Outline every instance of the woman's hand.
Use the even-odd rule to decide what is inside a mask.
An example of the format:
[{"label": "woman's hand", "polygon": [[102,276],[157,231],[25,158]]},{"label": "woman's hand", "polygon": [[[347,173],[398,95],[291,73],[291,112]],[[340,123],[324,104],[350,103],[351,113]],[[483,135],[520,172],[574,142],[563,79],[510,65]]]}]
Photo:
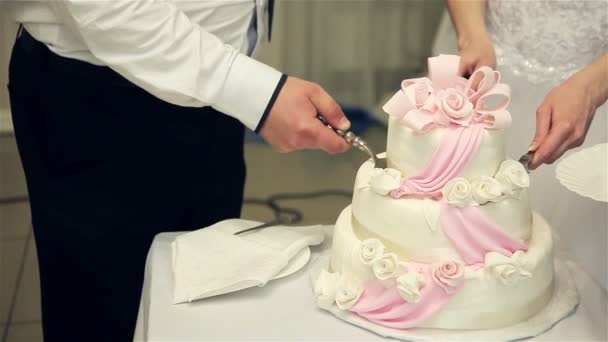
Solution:
[{"label": "woman's hand", "polygon": [[458,46],[461,59],[459,70],[459,74],[467,78],[477,69],[482,66],[496,67],[496,59],[494,49],[490,38],[486,30],[484,17],[486,5],[485,0],[447,0],[447,4],[448,10],[458,37]]},{"label": "woman's hand", "polygon": [[495,69],[496,65],[496,58],[494,48],[488,35],[484,32],[473,37],[464,39],[459,39],[459,52],[461,59],[460,61],[459,74],[467,79],[477,68],[484,66],[488,66]]},{"label": "woman's hand", "polygon": [[537,121],[536,134],[530,147],[530,151],[535,151],[534,157],[529,166],[532,170],[544,163],[551,164],[559,158],[568,150],[582,145],[594,116],[597,108],[605,102],[608,97],[608,54],[573,76],[555,88],[547,95],[537,111]]}]

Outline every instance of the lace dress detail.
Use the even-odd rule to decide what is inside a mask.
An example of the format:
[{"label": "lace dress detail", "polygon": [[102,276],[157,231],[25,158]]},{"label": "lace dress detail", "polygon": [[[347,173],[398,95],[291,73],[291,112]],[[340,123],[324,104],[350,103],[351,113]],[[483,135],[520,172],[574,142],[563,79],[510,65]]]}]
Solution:
[{"label": "lace dress detail", "polygon": [[526,77],[531,83],[558,82],[566,78],[608,51],[608,0],[543,0],[521,1],[487,0],[486,20],[496,51],[498,65],[502,68],[510,68],[513,73]]}]

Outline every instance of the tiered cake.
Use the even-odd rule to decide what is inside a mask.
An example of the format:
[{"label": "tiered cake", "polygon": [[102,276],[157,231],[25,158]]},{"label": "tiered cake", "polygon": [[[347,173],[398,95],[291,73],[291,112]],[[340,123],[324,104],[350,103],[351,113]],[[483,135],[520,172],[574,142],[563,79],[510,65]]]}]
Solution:
[{"label": "tiered cake", "polygon": [[505,159],[505,130],[510,126],[511,116],[507,110],[510,94],[508,85],[501,83],[499,73],[487,67],[480,68],[467,80],[457,76],[459,56],[442,55],[429,59],[429,77],[403,81],[401,90],[383,107],[390,117],[387,147],[388,169],[375,168],[371,160],[363,164],[356,177],[352,205],[344,209],[336,223],[329,267],[320,272],[314,284],[319,306],[326,309],[338,308],[345,314],[357,315],[378,325],[391,328],[489,329],[507,326],[527,319],[545,306],[552,296],[553,272],[552,240],[550,229],[541,217],[531,212],[528,200],[529,177],[525,169],[518,161]]}]

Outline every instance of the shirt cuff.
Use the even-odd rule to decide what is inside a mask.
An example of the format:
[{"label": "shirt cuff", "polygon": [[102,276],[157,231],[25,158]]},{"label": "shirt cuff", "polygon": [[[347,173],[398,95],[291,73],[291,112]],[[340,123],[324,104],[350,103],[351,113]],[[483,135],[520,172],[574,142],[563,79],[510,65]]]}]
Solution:
[{"label": "shirt cuff", "polygon": [[246,127],[257,132],[261,129],[266,118],[272,107],[285,81],[286,76],[277,70],[242,54],[238,54],[233,62],[225,82],[224,87],[213,107],[217,110],[226,114],[234,117],[243,123]]}]

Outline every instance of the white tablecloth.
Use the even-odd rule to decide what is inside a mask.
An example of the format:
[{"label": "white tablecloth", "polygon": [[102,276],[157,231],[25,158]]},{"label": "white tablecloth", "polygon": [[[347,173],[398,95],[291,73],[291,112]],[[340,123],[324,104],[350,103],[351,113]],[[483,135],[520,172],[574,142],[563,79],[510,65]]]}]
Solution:
[{"label": "white tablecloth", "polygon": [[[311,286],[308,269],[321,253],[330,248],[330,238],[322,245],[313,249],[313,256],[308,266],[289,277],[271,282],[262,288],[255,288],[187,304],[172,305],[171,243],[179,233],[165,233],[157,236],[153,243],[148,256],[145,281],[135,338],[137,342],[168,341],[248,340],[272,340],[359,341],[382,340],[379,336],[355,326],[348,324],[317,308]],[[538,341],[604,341],[608,340],[607,323],[607,313],[608,301],[606,292],[573,262],[568,262],[568,266],[573,274],[581,295],[581,303],[576,312],[549,331],[533,340]],[[327,226],[328,235],[333,227]]]}]

